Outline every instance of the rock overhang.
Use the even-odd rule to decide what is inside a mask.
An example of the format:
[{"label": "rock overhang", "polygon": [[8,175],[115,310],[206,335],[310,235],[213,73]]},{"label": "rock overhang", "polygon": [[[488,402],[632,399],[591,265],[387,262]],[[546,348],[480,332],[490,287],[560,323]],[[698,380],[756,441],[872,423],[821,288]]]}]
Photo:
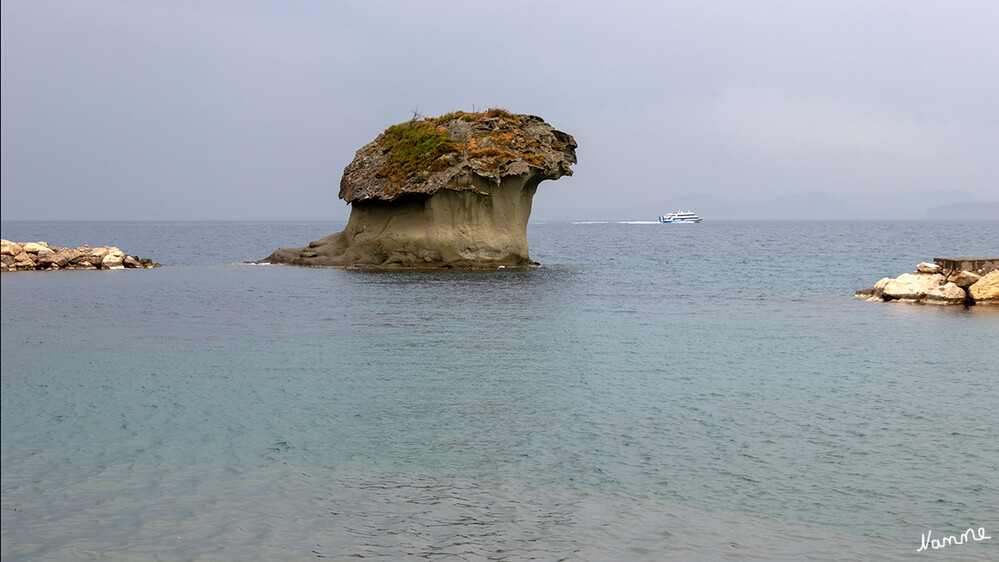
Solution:
[{"label": "rock overhang", "polygon": [[570,165],[576,163],[576,141],[571,135],[555,129],[538,116],[512,113],[498,109],[477,113],[456,112],[433,118],[416,119],[389,127],[375,139],[357,151],[353,160],[345,169],[340,185],[339,197],[350,204],[371,200],[392,201],[407,195],[430,196],[440,190],[471,191],[486,195],[507,176],[529,175],[538,182],[573,174]]}]

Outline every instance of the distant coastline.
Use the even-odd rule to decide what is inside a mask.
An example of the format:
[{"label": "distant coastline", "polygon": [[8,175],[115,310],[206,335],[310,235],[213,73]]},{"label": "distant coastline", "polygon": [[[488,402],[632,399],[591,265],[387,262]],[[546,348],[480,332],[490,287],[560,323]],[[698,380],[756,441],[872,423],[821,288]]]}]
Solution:
[{"label": "distant coastline", "polygon": [[959,191],[940,191],[873,195],[861,197],[844,197],[818,192],[748,201],[733,201],[709,195],[692,194],[666,198],[638,206],[627,206],[601,209],[564,207],[547,206],[544,192],[536,198],[534,218],[542,220],[628,220],[655,219],[658,212],[650,213],[649,209],[693,208],[706,220],[992,220],[999,220],[999,200],[994,200]]}]

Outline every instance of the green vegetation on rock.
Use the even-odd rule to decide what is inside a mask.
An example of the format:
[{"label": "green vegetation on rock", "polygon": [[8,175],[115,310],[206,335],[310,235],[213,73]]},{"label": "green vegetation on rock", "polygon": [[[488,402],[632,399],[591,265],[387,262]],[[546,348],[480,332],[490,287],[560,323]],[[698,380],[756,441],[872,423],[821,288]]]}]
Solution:
[{"label": "green vegetation on rock", "polygon": [[[418,184],[424,183],[430,174],[446,168],[454,162],[442,157],[452,153],[461,153],[467,157],[482,160],[483,168],[495,172],[503,164],[520,159],[534,166],[544,165],[544,159],[533,151],[538,147],[537,140],[527,140],[525,132],[518,127],[522,122],[522,117],[500,108],[494,108],[483,112],[468,113],[463,111],[452,112],[435,118],[414,119],[408,122],[392,126],[385,130],[379,141],[379,147],[388,160],[377,172],[378,176],[387,179],[390,186],[395,189],[407,182]],[[499,122],[497,128],[484,137],[474,137],[464,142],[452,140],[446,125],[455,120],[474,123],[495,120]]]},{"label": "green vegetation on rock", "polygon": [[425,119],[391,126],[384,132],[380,143],[382,152],[387,155],[387,163],[377,172],[379,176],[387,178],[391,184],[400,185],[412,177],[422,177],[422,181],[426,181],[426,174],[447,167],[438,161],[442,156],[460,150],[458,143],[452,141],[447,130]]}]

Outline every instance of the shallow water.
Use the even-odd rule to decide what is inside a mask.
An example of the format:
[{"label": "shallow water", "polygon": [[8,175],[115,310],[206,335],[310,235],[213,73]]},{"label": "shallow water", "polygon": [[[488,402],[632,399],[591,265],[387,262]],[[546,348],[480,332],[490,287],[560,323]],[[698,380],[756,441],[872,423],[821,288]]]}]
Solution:
[{"label": "shallow water", "polygon": [[[938,256],[999,254],[999,223],[835,222],[705,222],[698,225],[536,223],[529,228],[532,257],[545,267],[523,271],[383,273],[245,265],[279,247],[303,245],[343,226],[329,223],[3,223],[3,238],[71,246],[111,244],[166,265],[151,271],[4,273],[2,281],[2,554],[5,559],[223,559],[401,557],[448,559],[876,559],[917,557],[922,533],[959,534],[971,526],[999,529],[999,415],[996,411],[999,307],[941,307],[871,303],[851,298],[853,291]],[[951,559],[997,558],[996,538],[931,553]]]}]

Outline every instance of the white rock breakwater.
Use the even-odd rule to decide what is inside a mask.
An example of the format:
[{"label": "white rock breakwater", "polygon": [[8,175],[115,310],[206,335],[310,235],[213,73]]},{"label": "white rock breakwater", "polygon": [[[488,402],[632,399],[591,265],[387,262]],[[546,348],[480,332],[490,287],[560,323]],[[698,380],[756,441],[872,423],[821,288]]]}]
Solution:
[{"label": "white rock breakwater", "polygon": [[155,263],[150,259],[127,255],[117,247],[107,246],[92,248],[86,245],[74,249],[64,247],[52,246],[45,242],[16,243],[3,239],[0,243],[0,268],[3,272],[14,271],[52,270],[67,269],[132,269],[161,267],[161,264]]},{"label": "white rock breakwater", "polygon": [[862,289],[854,293],[856,297],[874,301],[916,302],[930,304],[960,304],[964,305],[981,304],[999,305],[999,270],[973,272],[966,270],[947,271],[940,264],[923,262],[919,264],[914,273],[906,273],[894,278],[887,277],[880,280],[870,289]]}]

